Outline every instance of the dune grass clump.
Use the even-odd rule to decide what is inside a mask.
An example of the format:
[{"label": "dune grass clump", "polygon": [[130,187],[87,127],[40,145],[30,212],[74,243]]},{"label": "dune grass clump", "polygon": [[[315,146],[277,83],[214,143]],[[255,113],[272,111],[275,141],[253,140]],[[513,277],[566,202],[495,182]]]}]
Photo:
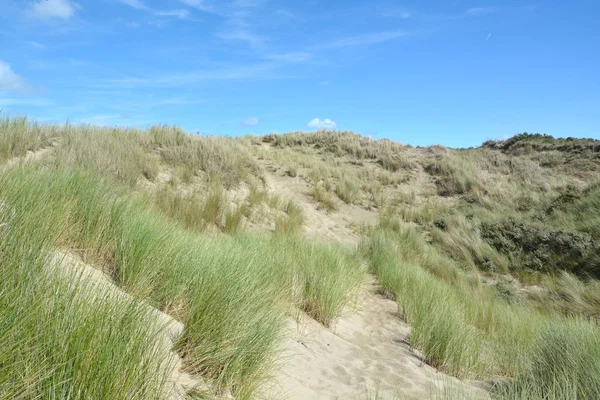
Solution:
[{"label": "dune grass clump", "polygon": [[357,203],[360,199],[361,195],[361,189],[359,185],[354,181],[349,179],[345,179],[336,185],[335,192],[342,201],[347,204],[353,204]]},{"label": "dune grass clump", "polygon": [[67,125],[51,127],[41,127],[24,119],[3,119],[4,129],[0,130],[0,157],[23,155],[28,150],[36,149],[48,143],[51,136],[60,142],[52,162],[61,167],[76,167],[116,179],[134,187],[142,177],[154,182],[160,172],[161,164],[169,167],[185,183],[190,183],[196,178],[201,178],[210,182],[217,182],[227,189],[233,188],[251,176],[261,177],[261,170],[244,146],[229,138],[191,136],[177,126],[155,125],[145,131],[131,128],[121,128]]},{"label": "dune grass clump", "polygon": [[498,396],[505,399],[546,399],[550,400],[567,399],[594,399],[600,397],[600,335],[596,326],[583,319],[578,318],[565,321],[561,324],[547,323],[541,330],[530,355],[530,366],[519,372],[515,380],[506,384],[498,386],[495,391]]},{"label": "dune grass clump", "polygon": [[16,118],[6,117],[0,118],[0,162],[14,157],[18,157],[26,155],[27,151],[34,151],[49,146],[56,134],[57,126],[40,125],[36,123],[32,123],[25,117]]},{"label": "dune grass clump", "polygon": [[340,314],[343,308],[355,296],[355,289],[359,287],[363,281],[365,272],[360,260],[355,257],[352,252],[337,245],[316,245],[307,241],[297,240],[293,236],[277,235],[273,239],[273,245],[279,250],[275,256],[280,258],[282,263],[294,272],[292,278],[295,282],[292,302],[312,317],[327,326]]},{"label": "dune grass clump", "polygon": [[134,186],[140,177],[144,176],[152,181],[158,173],[159,166],[157,157],[151,153],[152,145],[148,136],[138,129],[122,129],[87,126],[78,126],[66,125],[59,133],[60,146],[56,148],[52,162],[62,168],[71,167],[83,168],[91,172],[112,177],[121,182]]},{"label": "dune grass clump", "polygon": [[189,229],[201,231],[209,229],[218,229],[226,233],[235,233],[243,227],[243,219],[245,215],[250,216],[253,204],[242,204],[238,206],[232,206],[226,192],[217,183],[204,190],[198,188],[190,192],[183,192],[166,185],[157,190],[154,194],[146,196],[149,203],[153,203],[157,209],[176,222]]},{"label": "dune grass clump", "polygon": [[444,156],[436,160],[425,165],[425,171],[436,178],[435,182],[440,196],[450,196],[466,194],[471,194],[479,187],[479,183],[471,173],[469,173],[459,159]]},{"label": "dune grass clump", "polygon": [[33,166],[9,170],[1,179],[0,195],[7,207],[44,226],[55,227],[49,234],[49,239],[58,247],[74,249],[87,261],[101,267],[126,291],[149,302],[183,322],[186,327],[177,345],[189,370],[209,378],[219,390],[227,390],[242,398],[248,397],[265,378],[275,356],[287,313],[296,305],[324,324],[328,324],[336,317],[359,283],[363,273],[359,263],[348,253],[334,246],[326,247],[311,244],[298,237],[283,239],[255,236],[222,237],[213,235],[207,237],[184,229],[147,207],[142,201],[132,200],[124,188],[85,172],[71,169],[46,169]]},{"label": "dune grass clump", "polygon": [[[60,267],[49,257],[58,228],[47,221],[37,219],[30,213],[4,204],[0,210],[0,398],[13,399],[53,398],[68,399],[92,398],[97,399],[161,399],[167,395],[167,379],[173,367],[168,350],[158,345],[156,339],[161,328],[153,321],[145,308],[135,301],[106,297],[103,289],[80,277],[74,276],[65,277],[55,273]],[[52,213],[51,205],[37,204],[42,213]]]},{"label": "dune grass clump", "polygon": [[331,213],[337,211],[339,207],[338,202],[331,191],[326,189],[323,185],[319,184],[310,189],[309,193],[318,204],[318,207],[324,209],[327,213]]},{"label": "dune grass clump", "polygon": [[[439,217],[430,224],[430,230],[433,244],[447,254],[451,254],[455,259],[460,260],[463,265],[467,265],[472,269],[478,268],[482,270],[507,273],[510,263],[508,257],[503,253],[499,252],[488,243],[481,235],[481,221],[474,216],[467,218],[461,214],[442,214],[440,211]],[[423,220],[426,222],[427,218]]]},{"label": "dune grass clump", "polygon": [[151,129],[151,133],[162,160],[170,166],[186,170],[186,175],[197,176],[201,170],[210,181],[216,179],[227,189],[233,188],[250,176],[261,176],[261,171],[255,160],[251,158],[246,148],[232,139],[224,137],[203,137],[186,135],[176,127],[161,126]]},{"label": "dune grass clump", "polygon": [[428,363],[455,376],[481,378],[495,376],[510,378],[507,384],[498,386],[494,391],[502,398],[526,399],[597,398],[600,339],[596,323],[585,318],[571,319],[549,311],[539,312],[530,307],[502,301],[492,288],[482,285],[474,275],[460,270],[457,265],[442,256],[431,246],[421,241],[414,227],[402,226],[397,231],[381,230],[374,232],[362,247],[384,289],[398,301],[399,309],[411,326],[410,344],[422,350]]},{"label": "dune grass clump", "polygon": [[383,156],[387,158],[391,155],[401,152],[403,149],[402,144],[385,139],[375,140],[350,132],[341,132],[319,131],[311,133],[294,132],[282,135],[268,135],[263,138],[263,141],[272,143],[277,147],[304,147],[311,146],[318,149],[322,149],[338,157],[347,156],[351,156],[360,159],[376,159]]},{"label": "dune grass clump", "polygon": [[304,223],[305,216],[300,207],[292,200],[289,200],[285,203],[283,211],[285,212],[285,215],[281,215],[276,217],[275,222],[275,232],[282,234],[295,234],[299,233]]},{"label": "dune grass clump", "polygon": [[418,165],[412,161],[405,158],[398,154],[387,154],[378,159],[378,163],[386,170],[391,172],[395,172],[400,170],[404,170],[411,171]]}]

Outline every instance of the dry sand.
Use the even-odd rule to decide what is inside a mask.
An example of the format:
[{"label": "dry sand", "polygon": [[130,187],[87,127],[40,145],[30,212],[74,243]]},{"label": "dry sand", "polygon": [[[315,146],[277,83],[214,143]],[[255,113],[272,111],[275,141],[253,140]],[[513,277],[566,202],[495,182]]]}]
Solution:
[{"label": "dry sand", "polygon": [[423,362],[419,354],[408,346],[409,328],[398,315],[396,303],[379,295],[377,283],[372,279],[365,285],[356,309],[347,307],[342,316],[330,330],[311,319],[304,316],[299,322],[290,318],[288,338],[284,344],[283,361],[272,382],[265,386],[260,397],[266,399],[388,399],[459,398],[480,399],[489,398],[486,391],[438,372]]},{"label": "dry sand", "polygon": [[[359,241],[360,236],[354,228],[361,224],[374,225],[378,219],[378,212],[367,210],[357,205],[349,205],[339,201],[339,210],[332,213],[327,213],[323,210],[318,209],[318,203],[309,196],[310,184],[302,177],[290,177],[280,172],[271,171],[266,178],[269,192],[277,194],[286,200],[293,200],[302,210],[305,219],[303,228],[307,236],[320,240],[326,239],[348,245],[352,245]],[[265,170],[269,172],[269,167],[263,163]]]},{"label": "dry sand", "polygon": [[0,171],[10,168],[20,163],[26,163],[32,161],[36,161],[44,157],[52,151],[56,143],[52,143],[50,147],[42,148],[35,151],[27,151],[26,155],[22,156],[14,157],[6,161],[3,165],[0,163]]}]

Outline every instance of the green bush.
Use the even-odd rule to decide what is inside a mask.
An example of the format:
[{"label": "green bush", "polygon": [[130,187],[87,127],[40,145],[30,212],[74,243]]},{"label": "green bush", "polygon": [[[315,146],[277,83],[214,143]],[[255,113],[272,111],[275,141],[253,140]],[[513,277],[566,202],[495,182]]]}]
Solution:
[{"label": "green bush", "polygon": [[579,273],[587,273],[584,262],[593,249],[592,238],[588,233],[552,228],[542,225],[530,224],[512,219],[495,222],[482,222],[481,227],[482,238],[499,251],[510,256],[514,268],[526,268],[541,271],[550,272],[558,270],[564,270]]}]

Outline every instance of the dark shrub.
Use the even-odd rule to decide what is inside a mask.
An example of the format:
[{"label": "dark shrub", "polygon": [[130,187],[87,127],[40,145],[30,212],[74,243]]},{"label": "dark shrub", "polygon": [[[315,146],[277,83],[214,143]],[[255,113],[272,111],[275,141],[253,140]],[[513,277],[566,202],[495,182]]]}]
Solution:
[{"label": "dark shrub", "polygon": [[518,221],[514,219],[510,219],[497,222],[482,222],[481,227],[481,235],[488,243],[499,251],[509,256],[514,267],[519,267],[548,272],[554,271],[559,269],[581,274],[593,273],[590,269],[589,260],[594,251],[591,234],[581,232],[552,228],[546,226],[530,224]]}]

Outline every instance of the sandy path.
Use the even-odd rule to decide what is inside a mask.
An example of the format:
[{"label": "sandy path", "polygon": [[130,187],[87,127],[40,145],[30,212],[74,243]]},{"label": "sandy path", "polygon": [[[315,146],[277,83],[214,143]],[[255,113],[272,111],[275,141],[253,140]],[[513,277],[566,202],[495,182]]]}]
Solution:
[{"label": "sandy path", "polygon": [[357,205],[349,205],[339,201],[339,210],[329,214],[322,210],[319,210],[317,202],[309,196],[310,186],[306,180],[299,176],[294,178],[269,170],[270,162],[261,164],[267,172],[267,184],[269,192],[277,194],[286,200],[292,200],[302,209],[305,219],[303,228],[307,236],[320,240],[324,239],[348,245],[356,244],[360,238],[355,229],[352,229],[352,225],[362,224],[373,225],[378,219],[378,214],[373,211],[369,211]]},{"label": "sandy path", "polygon": [[408,347],[409,328],[398,315],[396,303],[377,294],[377,283],[372,279],[363,288],[362,298],[356,309],[347,308],[333,329],[327,329],[312,319],[304,318],[300,323],[290,319],[288,340],[284,343],[283,362],[273,379],[264,389],[260,397],[266,399],[380,399],[465,398],[476,399],[487,398],[486,392],[437,371],[422,362],[418,354]]}]

